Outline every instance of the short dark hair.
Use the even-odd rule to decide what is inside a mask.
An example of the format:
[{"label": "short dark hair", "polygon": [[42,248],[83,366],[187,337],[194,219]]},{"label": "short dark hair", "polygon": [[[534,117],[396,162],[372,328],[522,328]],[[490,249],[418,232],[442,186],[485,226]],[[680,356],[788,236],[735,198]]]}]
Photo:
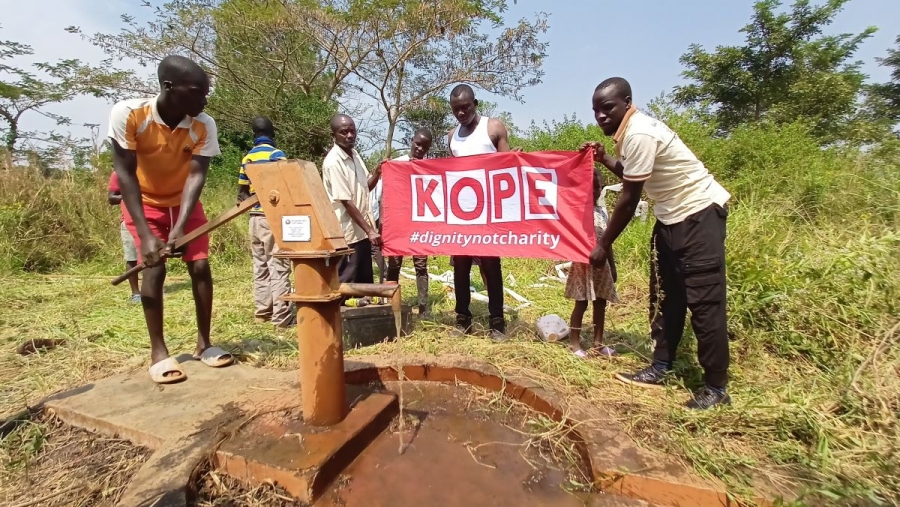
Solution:
[{"label": "short dark hair", "polygon": [[595,93],[600,90],[612,87],[616,94],[623,98],[632,96],[632,90],[628,81],[620,77],[611,77],[601,82],[595,89]]},{"label": "short dark hair", "polygon": [[452,89],[450,96],[451,100],[452,98],[471,97],[473,100],[475,97],[475,93],[471,86],[464,84],[459,84]]},{"label": "short dark hair", "polygon": [[199,64],[188,58],[180,55],[169,55],[162,59],[157,70],[157,74],[160,85],[167,81],[177,84],[185,83],[186,81],[195,82],[209,79],[206,73]]},{"label": "short dark hair", "polygon": [[251,121],[251,126],[254,136],[262,135],[266,135],[270,137],[274,137],[275,131],[274,125],[269,118],[262,116],[258,116]]},{"label": "short dark hair", "polygon": [[331,118],[330,126],[333,133],[340,127],[341,122],[348,120],[355,125],[355,123],[352,118],[348,115],[344,114],[336,114]]},{"label": "short dark hair", "polygon": [[421,127],[416,129],[413,135],[413,139],[417,136],[421,136],[426,138],[429,140],[433,140],[433,135],[430,129],[426,127]]}]

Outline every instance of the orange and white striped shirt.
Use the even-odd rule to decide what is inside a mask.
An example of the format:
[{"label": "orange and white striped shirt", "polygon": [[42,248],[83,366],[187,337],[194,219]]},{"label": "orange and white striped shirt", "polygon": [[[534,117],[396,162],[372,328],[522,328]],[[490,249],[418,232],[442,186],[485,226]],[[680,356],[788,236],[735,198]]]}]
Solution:
[{"label": "orange and white striped shirt", "polygon": [[137,174],[144,203],[152,206],[171,207],[180,205],[184,186],[190,171],[190,163],[193,156],[213,157],[220,154],[215,121],[209,115],[202,113],[196,117],[186,116],[174,129],[170,129],[163,121],[157,112],[157,97],[119,101],[113,108],[110,115],[108,136],[125,149],[135,151],[137,158]]}]

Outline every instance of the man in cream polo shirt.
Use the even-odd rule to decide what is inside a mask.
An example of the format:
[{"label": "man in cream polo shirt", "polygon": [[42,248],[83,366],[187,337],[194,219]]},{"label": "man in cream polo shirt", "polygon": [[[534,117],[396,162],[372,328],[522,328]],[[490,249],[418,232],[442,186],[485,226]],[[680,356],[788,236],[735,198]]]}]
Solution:
[{"label": "man in cream polo shirt", "polygon": [[348,115],[338,114],[333,117],[331,123],[332,136],[335,144],[324,159],[322,173],[324,187],[339,221],[347,244],[354,252],[348,256],[342,256],[339,265],[339,280],[344,283],[373,283],[372,245],[381,246],[381,237],[376,229],[370,210],[369,194],[380,179],[381,169],[380,163],[372,174],[368,172],[362,159],[355,149],[357,134],[355,123]]},{"label": "man in cream polo shirt", "polygon": [[607,155],[601,143],[586,143],[582,148],[594,148],[595,159],[623,180],[623,188],[607,228],[591,256],[591,262],[597,265],[604,263],[613,243],[633,217],[643,190],[654,203],[654,211],[657,219],[651,239],[650,307],[651,335],[655,342],[652,364],[638,372],[616,374],[620,381],[644,387],[661,387],[672,368],[683,331],[687,310],[691,310],[691,323],[698,342],[699,361],[704,370],[705,386],[695,392],[687,404],[688,408],[703,409],[731,402],[726,390],[728,378],[729,356],[726,309],[725,243],[728,193],[677,135],[663,123],[636,110],[632,100],[630,84],[622,78],[611,78],[602,82],[595,90],[592,101],[596,121],[605,134],[614,138],[616,157]]}]

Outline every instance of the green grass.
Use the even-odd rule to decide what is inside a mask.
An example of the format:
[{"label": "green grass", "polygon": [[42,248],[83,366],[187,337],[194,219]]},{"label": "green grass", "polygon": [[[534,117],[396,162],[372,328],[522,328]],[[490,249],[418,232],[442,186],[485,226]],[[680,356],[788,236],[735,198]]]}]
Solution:
[{"label": "green grass", "polygon": [[[887,480],[895,470],[896,416],[871,404],[896,400],[896,377],[885,379],[877,369],[862,372],[863,396],[849,388],[849,375],[866,353],[862,346],[851,346],[852,355],[838,356],[838,345],[821,343],[822,348],[835,348],[836,362],[824,366],[778,335],[782,332],[733,325],[737,337],[732,344],[734,407],[707,413],[691,413],[680,407],[690,387],[700,381],[691,339],[687,339],[678,368],[685,381],[663,393],[634,390],[612,380],[616,371],[642,365],[649,352],[646,317],[646,274],[636,267],[643,263],[642,236],[648,226],[638,225],[623,244],[620,291],[624,304],[611,306],[608,318],[609,341],[627,353],[621,360],[583,362],[561,346],[534,342],[533,321],[547,312],[567,317],[571,305],[561,297],[563,287],[527,288],[541,276],[552,273],[552,262],[525,260],[506,260],[504,269],[517,279],[515,290],[536,304],[515,316],[510,329],[516,340],[499,346],[479,338],[452,340],[446,337],[453,303],[434,282],[431,287],[437,311],[443,312],[443,323],[425,325],[399,342],[346,353],[397,353],[462,354],[487,360],[507,372],[527,375],[568,394],[572,403],[591,403],[615,414],[633,439],[650,448],[663,449],[686,460],[702,474],[723,479],[738,493],[747,492],[763,477],[773,478],[786,491],[809,491],[853,498],[871,495],[887,499],[898,493]],[[141,309],[126,302],[127,288],[111,288],[108,276],[118,270],[111,267],[102,273],[49,276],[36,275],[8,277],[0,290],[0,303],[8,310],[0,323],[0,376],[6,380],[0,392],[0,410],[9,415],[60,389],[75,387],[117,372],[148,367],[149,353]],[[240,354],[244,362],[261,367],[287,369],[296,367],[295,334],[252,323],[249,264],[213,262],[215,292],[213,335],[217,343]],[[174,268],[166,293],[166,337],[173,354],[192,350],[196,334],[189,281]],[[60,338],[68,341],[57,349],[25,357],[14,354],[16,344],[34,338]],[[818,314],[792,317],[826,326],[839,315]],[[898,357],[892,350],[882,352],[877,364],[896,368]],[[732,301],[740,305],[743,292],[757,289],[738,285],[732,292]],[[432,261],[437,273],[447,269],[447,259]],[[476,311],[484,325],[486,308],[475,302]],[[405,280],[406,297],[411,297],[415,287]],[[841,341],[861,332],[848,329]],[[830,265],[834,260],[826,256],[817,264]]]},{"label": "green grass", "polygon": [[[570,402],[610,412],[639,445],[666,452],[684,461],[700,474],[721,479],[739,496],[761,488],[794,492],[807,505],[900,504],[900,331],[900,147],[890,140],[868,153],[818,148],[798,126],[740,129],[728,139],[710,138],[708,128],[681,116],[668,120],[734,194],[727,239],[733,406],[705,413],[689,412],[680,406],[701,376],[689,327],[675,368],[681,381],[664,392],[646,392],[623,386],[612,379],[615,371],[642,366],[649,354],[647,290],[650,222],[634,222],[616,244],[621,304],[611,306],[607,320],[608,341],[625,353],[618,361],[579,361],[562,346],[535,342],[534,320],[550,312],[568,318],[572,305],[562,297],[562,286],[530,288],[542,276],[555,273],[549,261],[505,259],[504,271],[517,279],[513,289],[535,303],[512,317],[512,342],[496,345],[482,338],[447,339],[452,302],[437,284],[432,284],[434,302],[444,321],[419,327],[409,338],[346,354],[399,353],[463,354],[489,361],[507,372],[526,375],[565,394]],[[47,179],[28,171],[0,172],[0,275],[0,403],[0,414],[16,413],[50,393],[120,372],[148,367],[149,353],[141,309],[127,304],[127,287],[111,288],[108,280],[121,269],[116,209],[105,204],[105,176],[75,173]],[[245,221],[240,219],[212,234],[212,263],[215,282],[213,340],[239,354],[245,363],[267,368],[296,367],[296,336],[252,323],[251,280]],[[189,283],[182,265],[174,262],[166,287],[166,335],[172,353],[191,351],[196,335]],[[528,149],[572,148],[593,135],[591,129],[565,124],[534,138]],[[234,203],[234,185],[212,181],[202,197],[211,217]],[[16,344],[34,338],[61,338],[67,342],[57,349],[25,357],[15,354]],[[446,257],[430,262],[437,274],[449,269]],[[482,326],[486,321],[484,304],[472,303]],[[405,295],[411,302],[415,288],[405,279]]]}]

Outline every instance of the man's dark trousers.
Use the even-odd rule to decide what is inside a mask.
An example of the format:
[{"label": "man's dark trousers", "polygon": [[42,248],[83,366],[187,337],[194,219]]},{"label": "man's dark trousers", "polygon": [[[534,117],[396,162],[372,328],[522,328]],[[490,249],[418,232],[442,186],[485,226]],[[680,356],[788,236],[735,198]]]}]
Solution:
[{"label": "man's dark trousers", "polygon": [[714,204],[679,223],[666,225],[656,221],[651,240],[651,251],[656,260],[651,259],[650,286],[650,311],[651,335],[656,344],[653,356],[656,365],[670,367],[675,359],[677,349],[682,337],[687,309],[691,309],[691,323],[698,342],[698,360],[703,369],[706,383],[712,387],[725,388],[728,382],[729,342],[727,330],[725,248],[727,208]]},{"label": "man's dark trousers", "polygon": [[[429,281],[427,265],[428,256],[412,256],[415,270],[418,299],[418,304],[421,308],[427,306],[428,302],[427,294]],[[389,256],[387,262],[386,280],[389,282],[399,282],[400,273],[403,260],[403,256]]]},{"label": "man's dark trousers", "polygon": [[372,242],[368,239],[364,239],[348,246],[354,251],[351,255],[345,255],[340,258],[338,269],[340,283],[373,283],[374,279],[374,272],[372,264]]},{"label": "man's dark trousers", "polygon": [[[488,305],[491,324],[491,328],[497,328],[502,331],[504,327],[503,301],[504,295],[501,262],[500,257],[479,257],[480,267],[485,276],[489,301]],[[469,308],[471,300],[471,294],[469,290],[471,281],[471,270],[474,257],[468,256],[453,256],[454,272],[454,284],[456,300],[456,315],[471,319],[472,315]]]}]

